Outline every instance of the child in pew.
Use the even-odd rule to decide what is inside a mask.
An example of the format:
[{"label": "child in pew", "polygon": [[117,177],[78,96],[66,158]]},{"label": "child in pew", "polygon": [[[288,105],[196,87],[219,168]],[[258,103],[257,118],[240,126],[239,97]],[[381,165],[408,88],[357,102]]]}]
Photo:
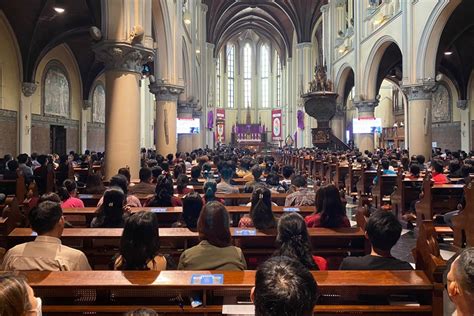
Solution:
[{"label": "child in pew", "polygon": [[247,266],[245,258],[241,249],[232,245],[229,225],[230,221],[229,214],[224,205],[216,201],[212,201],[205,205],[201,212],[198,222],[197,228],[199,235],[200,243],[197,245],[184,251],[181,255],[179,261],[178,270],[245,270]]},{"label": "child in pew", "polygon": [[67,179],[63,182],[63,186],[58,189],[58,193],[61,199],[61,207],[64,208],[84,208],[84,204],[82,200],[78,198],[77,197],[77,186],[75,181],[68,179]]},{"label": "child in pew", "polygon": [[40,298],[35,296],[34,290],[29,285],[23,276],[12,273],[5,273],[0,275],[0,315],[5,316],[25,316],[42,315],[42,302]]},{"label": "child in pew", "polygon": [[238,227],[243,228],[247,228],[254,227],[259,230],[270,229],[276,228],[277,221],[272,211],[271,191],[263,186],[256,186],[252,194],[251,205],[249,215],[246,215],[241,218],[238,224]]},{"label": "child in pew", "polygon": [[303,218],[299,213],[287,213],[280,218],[278,224],[278,233],[276,239],[277,244],[279,245],[279,249],[274,252],[273,256],[286,256],[298,260],[307,268],[311,270],[327,270],[327,261],[322,257],[312,255],[312,248],[309,237],[308,231]]},{"label": "child in pew", "polygon": [[366,225],[366,237],[371,241],[371,254],[360,257],[348,257],[343,260],[340,266],[340,270],[413,270],[412,266],[407,262],[394,258],[391,254],[391,250],[400,238],[402,227],[393,213],[385,211],[378,211],[371,214]]},{"label": "child in pew", "polygon": [[159,227],[157,218],[153,212],[141,211],[132,215],[126,220],[120,243],[120,252],[112,260],[111,266],[115,270],[152,270],[157,271],[175,269],[176,265],[169,256],[159,254],[160,245],[159,240]]},{"label": "child in pew", "polygon": [[97,216],[93,218],[90,224],[91,228],[120,228],[124,227],[126,219],[130,216],[130,208],[125,205],[126,200],[125,195],[121,188],[117,187],[111,187],[105,191],[103,198],[103,202],[97,210]]},{"label": "child in pew", "polygon": [[340,193],[336,186],[332,184],[320,187],[316,193],[315,205],[316,209],[315,213],[306,217],[305,220],[307,227],[322,227],[331,228],[350,227],[350,222],[346,215],[345,207],[341,199]]}]

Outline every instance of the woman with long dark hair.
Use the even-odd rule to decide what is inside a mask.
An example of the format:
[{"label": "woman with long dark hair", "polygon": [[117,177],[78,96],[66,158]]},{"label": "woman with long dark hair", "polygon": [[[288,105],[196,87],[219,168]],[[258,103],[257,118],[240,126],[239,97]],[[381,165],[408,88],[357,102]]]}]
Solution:
[{"label": "woman with long dark hair", "polygon": [[157,218],[153,212],[141,211],[130,216],[126,221],[120,242],[120,252],[118,256],[114,258],[113,265],[114,270],[153,270],[158,271],[165,270],[170,268],[170,258],[159,254],[160,245],[159,240],[159,227]]},{"label": "woman with long dark hair", "polygon": [[168,175],[160,175],[157,179],[157,184],[155,190],[155,194],[153,198],[147,204],[147,206],[154,207],[171,207],[182,206],[181,200],[173,195],[174,191],[173,186],[173,182],[172,178]]},{"label": "woman with long dark hair", "polygon": [[254,189],[252,193],[251,206],[249,216],[245,216],[240,219],[238,226],[241,227],[254,227],[259,230],[271,229],[276,227],[277,222],[273,213],[272,210],[271,191],[267,188],[258,184]]},{"label": "woman with long dark hair", "polygon": [[297,260],[310,270],[327,270],[327,262],[324,258],[316,256],[312,256],[312,249],[307,228],[303,217],[297,213],[287,213],[280,218],[277,230],[278,232],[276,240],[280,248],[272,256],[286,256]]},{"label": "woman with long dark hair", "polygon": [[92,220],[91,225],[92,228],[120,228],[124,226],[126,220],[130,214],[128,210],[125,205],[126,201],[126,197],[122,189],[118,187],[111,187],[105,191],[103,198],[103,202],[99,208],[98,207],[97,216]]},{"label": "woman with long dark hair", "polygon": [[206,181],[203,187],[204,193],[203,201],[204,203],[205,204],[212,201],[216,201],[221,203],[224,204],[224,200],[216,197],[217,185],[218,184],[214,181]]},{"label": "woman with long dark hair", "polygon": [[314,214],[310,215],[305,218],[306,225],[309,227],[324,227],[329,228],[350,227],[349,219],[347,218],[344,205],[341,200],[340,193],[336,186],[331,184],[321,187],[316,193],[316,202],[315,200],[316,211]]}]

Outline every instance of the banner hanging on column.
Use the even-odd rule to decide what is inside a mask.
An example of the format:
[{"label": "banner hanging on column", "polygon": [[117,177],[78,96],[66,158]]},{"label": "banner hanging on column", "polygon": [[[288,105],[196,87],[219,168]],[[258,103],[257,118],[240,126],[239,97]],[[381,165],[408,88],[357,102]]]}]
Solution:
[{"label": "banner hanging on column", "polygon": [[273,109],[272,112],[272,140],[274,141],[278,141],[282,140],[282,110],[280,109]]},{"label": "banner hanging on column", "polygon": [[225,141],[225,109],[221,109],[220,108],[216,109],[216,142],[220,143],[224,143]]}]

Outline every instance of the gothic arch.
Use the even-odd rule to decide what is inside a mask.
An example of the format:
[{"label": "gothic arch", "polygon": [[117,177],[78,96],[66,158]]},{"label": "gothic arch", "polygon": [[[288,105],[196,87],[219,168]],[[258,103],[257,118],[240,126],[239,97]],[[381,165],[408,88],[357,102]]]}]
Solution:
[{"label": "gothic arch", "polygon": [[17,40],[16,36],[10,24],[3,11],[1,9],[0,11],[0,27],[2,24],[6,27],[2,28],[7,32],[7,34],[10,38],[10,42],[13,47],[15,51],[15,56],[16,62],[18,66],[19,76],[20,82],[23,82],[23,67],[21,53]]},{"label": "gothic arch", "polygon": [[[346,101],[348,86],[346,85],[352,83],[352,87],[354,84],[354,78],[355,74],[352,67],[348,63],[344,63],[340,68],[336,77],[335,85],[335,89],[338,94],[338,102],[346,104],[345,103]],[[351,78],[352,75],[352,80]]]},{"label": "gothic arch", "polygon": [[157,44],[157,54],[155,54],[155,76],[160,79],[171,79],[173,67],[172,63],[173,49],[173,44],[171,32],[170,15],[166,4],[166,0],[153,0],[152,6],[153,16],[153,27],[156,38],[155,40]]}]

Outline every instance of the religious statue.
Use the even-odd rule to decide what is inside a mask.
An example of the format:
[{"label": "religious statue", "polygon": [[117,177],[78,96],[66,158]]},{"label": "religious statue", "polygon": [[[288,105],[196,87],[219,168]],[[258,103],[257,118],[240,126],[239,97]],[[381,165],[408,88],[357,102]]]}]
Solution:
[{"label": "religious statue", "polygon": [[314,71],[314,79],[309,83],[310,87],[309,88],[310,92],[321,92],[332,91],[333,87],[332,81],[327,78],[327,73],[326,75],[327,68],[326,66],[316,65]]}]

